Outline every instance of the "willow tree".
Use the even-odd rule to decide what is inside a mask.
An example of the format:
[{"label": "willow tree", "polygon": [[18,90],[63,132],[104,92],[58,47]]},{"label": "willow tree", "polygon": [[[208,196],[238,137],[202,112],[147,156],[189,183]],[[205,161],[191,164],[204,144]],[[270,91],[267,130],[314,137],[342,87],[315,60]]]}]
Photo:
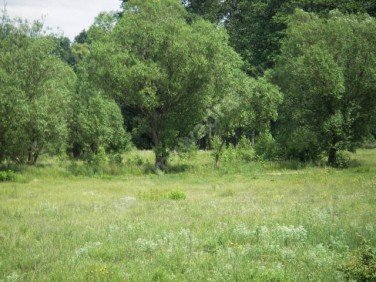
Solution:
[{"label": "willow tree", "polygon": [[68,133],[67,126],[67,121],[70,115],[69,104],[74,87],[75,75],[68,65],[59,59],[55,53],[57,46],[53,38],[45,35],[41,24],[37,22],[31,25],[21,21],[16,22],[3,13],[0,22],[0,161],[7,160],[22,163],[35,164],[40,154],[44,152],[53,153],[59,153],[64,152]]},{"label": "willow tree", "polygon": [[105,37],[101,36],[97,41],[93,40],[91,53],[88,59],[88,70],[93,80],[106,92],[127,105],[138,108],[142,115],[142,125],[151,138],[155,154],[155,162],[157,167],[165,167],[170,150],[176,146],[179,139],[187,136],[204,117],[209,106],[220,100],[237,86],[236,73],[241,69],[241,58],[227,45],[228,39],[226,32],[201,19],[191,20],[183,6],[178,0],[165,0],[151,1],[132,0],[125,2],[123,14],[112,30],[107,32]]},{"label": "willow tree", "polygon": [[281,88],[285,95],[280,122],[280,140],[286,150],[287,156],[304,160],[317,158],[324,151],[328,157],[328,163],[332,165],[336,164],[336,153],[340,150],[354,150],[364,136],[368,135],[372,129],[376,104],[376,20],[368,15],[344,15],[337,11],[332,12],[327,19],[320,18],[314,14],[297,11],[292,18],[287,32],[287,36],[282,45],[282,53],[278,60],[274,73],[274,80]]}]

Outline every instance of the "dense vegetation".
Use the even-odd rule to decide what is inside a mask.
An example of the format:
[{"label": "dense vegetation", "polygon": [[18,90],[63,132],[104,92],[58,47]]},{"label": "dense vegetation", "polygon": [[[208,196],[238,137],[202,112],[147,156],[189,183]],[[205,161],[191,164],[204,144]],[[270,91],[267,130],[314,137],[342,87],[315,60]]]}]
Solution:
[{"label": "dense vegetation", "polygon": [[352,151],[376,135],[376,33],[375,6],[372,1],[268,1],[192,1],[162,0],[153,2],[132,0],[124,2],[119,12],[100,14],[88,31],[82,31],[71,45],[67,38],[45,32],[40,21],[32,24],[9,18],[4,10],[0,20],[0,114],[0,162],[7,164],[35,164],[41,154],[58,155],[64,154],[91,162],[106,155],[121,162],[121,154],[133,145],[140,149],[153,149],[155,153],[155,169],[166,170],[169,156],[174,151],[186,152],[197,147],[214,150],[215,160],[218,165],[223,151],[230,146],[247,148],[254,159],[294,159],[302,161],[320,161],[325,153],[330,165],[337,166],[337,153],[347,150]]},{"label": "dense vegetation", "polygon": [[81,32],[72,43],[63,36],[47,32],[39,21],[34,23],[9,18],[5,10],[1,12],[0,25],[0,281],[347,281],[376,281],[375,193],[376,183],[376,89],[376,1],[314,0],[222,0],[154,0],[123,0],[119,11],[99,14],[90,28]]}]

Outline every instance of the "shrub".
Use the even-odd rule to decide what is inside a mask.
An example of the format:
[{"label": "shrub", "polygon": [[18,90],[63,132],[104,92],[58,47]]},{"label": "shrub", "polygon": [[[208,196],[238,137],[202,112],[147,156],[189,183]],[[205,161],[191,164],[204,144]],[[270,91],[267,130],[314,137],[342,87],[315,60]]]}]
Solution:
[{"label": "shrub", "polygon": [[223,162],[232,162],[236,160],[237,158],[237,152],[233,144],[230,144],[223,150],[222,157]]},{"label": "shrub", "polygon": [[249,162],[255,159],[255,151],[250,140],[244,136],[239,140],[239,142],[236,148],[238,157],[244,161]]},{"label": "shrub", "polygon": [[262,159],[267,160],[272,160],[276,157],[277,149],[276,143],[272,135],[268,132],[260,134],[260,135],[255,145],[255,151],[257,155],[258,156]]},{"label": "shrub", "polygon": [[96,154],[89,154],[86,159],[85,159],[88,164],[98,166],[102,165],[106,163],[106,153],[104,147],[100,146]]},{"label": "shrub", "polygon": [[352,162],[351,157],[349,152],[341,151],[337,153],[336,164],[335,162],[335,167],[340,168],[349,168],[351,166]]},{"label": "shrub", "polygon": [[180,190],[174,190],[167,193],[167,198],[173,200],[182,200],[186,199],[186,194]]},{"label": "shrub", "polygon": [[13,171],[9,170],[5,171],[0,171],[0,182],[11,181],[13,181],[15,179],[16,175]]},{"label": "shrub", "polygon": [[345,278],[350,281],[366,282],[372,282],[376,281],[376,250],[368,245],[366,241],[364,241],[361,247],[358,251],[352,258],[349,263],[343,266],[338,269],[345,274]]}]

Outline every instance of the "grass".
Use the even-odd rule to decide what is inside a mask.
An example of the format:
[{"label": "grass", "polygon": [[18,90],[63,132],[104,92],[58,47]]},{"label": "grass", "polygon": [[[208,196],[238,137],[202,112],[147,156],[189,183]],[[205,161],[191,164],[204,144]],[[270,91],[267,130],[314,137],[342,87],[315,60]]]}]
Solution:
[{"label": "grass", "polygon": [[109,166],[96,170],[79,163],[72,164],[63,160],[46,159],[37,167],[23,167],[13,182],[0,182],[0,281],[293,281],[343,281],[347,278],[340,269],[351,261],[366,242],[372,248],[376,248],[376,150],[360,150],[355,156],[359,166],[341,170],[310,166],[303,167],[288,163],[240,163],[224,164],[216,170],[208,153],[200,152],[192,161],[172,157],[170,172],[162,176],[151,173],[152,156],[151,152],[133,152],[127,155],[123,167]]}]

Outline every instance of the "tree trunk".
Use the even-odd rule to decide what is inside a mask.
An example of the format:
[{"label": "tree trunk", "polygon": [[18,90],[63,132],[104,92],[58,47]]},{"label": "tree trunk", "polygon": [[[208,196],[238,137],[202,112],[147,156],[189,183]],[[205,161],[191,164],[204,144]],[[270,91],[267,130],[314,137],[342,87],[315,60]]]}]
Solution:
[{"label": "tree trunk", "polygon": [[159,146],[154,148],[155,152],[155,162],[154,169],[155,171],[160,170],[164,171],[165,173],[167,170],[167,158],[168,156],[167,151],[164,146],[163,147],[160,143]]},{"label": "tree trunk", "polygon": [[29,147],[28,158],[27,163],[30,165],[35,165],[39,156],[39,152],[40,148],[39,149],[38,142],[36,141],[32,141]]},{"label": "tree trunk", "polygon": [[154,144],[155,162],[154,169],[155,173],[158,170],[167,171],[167,161],[168,155],[167,150],[165,146],[161,141],[159,137],[159,134],[155,126],[153,129],[152,127],[152,139]]},{"label": "tree trunk", "polygon": [[331,166],[335,166],[335,165],[337,161],[336,155],[337,151],[337,149],[332,147],[332,148],[329,149],[328,158],[328,164]]},{"label": "tree trunk", "polygon": [[220,157],[224,144],[225,146],[225,142],[223,139],[222,142],[215,155],[215,162],[217,169],[219,166]]}]

